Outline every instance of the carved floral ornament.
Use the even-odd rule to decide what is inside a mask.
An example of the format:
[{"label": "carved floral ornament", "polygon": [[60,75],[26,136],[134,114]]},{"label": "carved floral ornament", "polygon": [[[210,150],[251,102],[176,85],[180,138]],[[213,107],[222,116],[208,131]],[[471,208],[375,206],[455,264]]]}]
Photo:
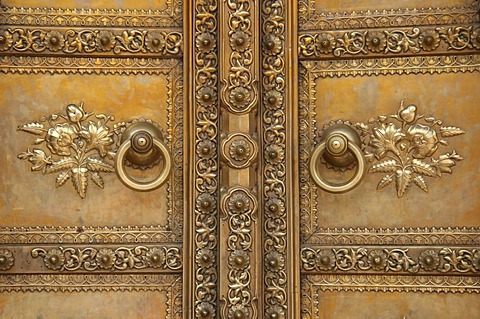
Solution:
[{"label": "carved floral ornament", "polygon": [[[85,111],[83,101],[79,105],[73,104],[67,105],[65,113],[61,114],[54,113],[35,122],[31,122],[18,127],[18,130],[38,136],[32,144],[37,145],[45,144],[46,149],[34,148],[20,153],[17,158],[31,162],[31,171],[39,171],[45,174],[57,173],[55,187],[59,187],[64,185],[70,179],[80,198],[85,198],[89,180],[100,188],[104,188],[104,181],[100,173],[113,173],[118,171],[112,163],[115,159],[120,142],[121,133],[132,124],[143,122],[153,125],[161,131],[161,127],[149,120],[137,119],[127,122],[120,122],[110,125],[115,119],[113,116]],[[127,166],[137,168],[128,161],[125,161]],[[167,160],[164,155],[163,160]]]},{"label": "carved floral ornament", "polygon": [[53,248],[48,250],[41,248],[34,248],[31,252],[32,258],[42,257],[45,266],[49,269],[55,271],[67,271],[84,270],[88,271],[103,270],[119,270],[153,268],[162,270],[179,270],[182,266],[182,253],[180,249],[176,247],[150,247],[138,246],[136,247],[122,247],[114,249],[108,248],[83,248],[63,247]]},{"label": "carved floral ornament", "polygon": [[382,53],[387,54],[411,53],[428,52],[436,50],[445,46],[449,50],[480,49],[480,28],[472,26],[467,27],[459,26],[454,27],[423,28],[415,27],[410,29],[363,31],[333,32],[335,31],[303,34],[299,35],[299,53],[301,58],[306,58],[325,57],[332,54],[335,56],[352,55],[362,55]]},{"label": "carved floral ornament", "polygon": [[15,259],[11,251],[7,249],[0,249],[0,270],[3,271],[9,270],[14,265],[14,261]]},{"label": "carved floral ornament", "polygon": [[480,251],[475,249],[431,248],[420,250],[415,256],[412,251],[406,248],[378,249],[362,247],[360,248],[325,248],[321,249],[307,248],[303,248],[301,253],[302,267],[305,271],[332,271],[336,272],[361,271],[409,272],[408,273],[430,272],[449,273],[453,272],[462,273],[478,273],[480,270]]},{"label": "carved floral ornament", "polygon": [[[363,140],[362,145],[365,158],[371,165],[367,172],[385,174],[377,185],[377,191],[382,189],[395,181],[395,185],[398,197],[402,197],[409,187],[413,184],[424,191],[429,192],[425,177],[439,178],[446,174],[451,174],[453,166],[464,159],[454,150],[436,155],[441,146],[448,146],[447,138],[465,134],[463,130],[457,127],[446,125],[440,120],[432,116],[428,117],[418,114],[417,106],[412,104],[405,106],[403,100],[396,115],[383,115],[370,119],[367,124],[361,123],[349,124],[356,129]],[[342,120],[337,123],[344,123]]]},{"label": "carved floral ornament", "polygon": [[8,51],[19,52],[58,52],[70,54],[79,53],[94,53],[94,52],[119,54],[126,53],[160,54],[171,56],[178,56],[182,54],[183,37],[181,33],[172,31],[154,31],[136,30],[132,29],[119,32],[115,30],[76,30],[72,29],[64,30],[54,30],[13,28],[11,29],[0,30],[0,52]]}]

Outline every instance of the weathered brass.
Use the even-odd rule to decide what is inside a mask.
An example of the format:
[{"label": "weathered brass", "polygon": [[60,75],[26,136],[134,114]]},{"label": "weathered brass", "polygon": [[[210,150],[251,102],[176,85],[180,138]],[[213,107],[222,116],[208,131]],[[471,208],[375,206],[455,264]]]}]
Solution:
[{"label": "weathered brass", "polygon": [[[346,124],[336,124],[328,128],[325,132],[321,142],[313,151],[310,161],[310,172],[316,184],[326,191],[333,193],[342,193],[350,191],[360,184],[365,175],[366,169],[366,161],[361,148],[362,144],[360,137],[353,128]],[[348,166],[352,164],[351,157],[347,157],[348,153],[352,154],[353,158],[356,162],[356,170],[352,178],[346,182],[341,184],[337,184],[329,182],[322,177],[317,167],[319,159],[322,156],[330,165],[342,167]]]}]

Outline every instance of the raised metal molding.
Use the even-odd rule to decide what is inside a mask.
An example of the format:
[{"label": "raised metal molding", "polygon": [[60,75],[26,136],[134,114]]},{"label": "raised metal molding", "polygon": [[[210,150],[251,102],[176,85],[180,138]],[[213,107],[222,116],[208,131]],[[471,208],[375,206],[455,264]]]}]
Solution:
[{"label": "raised metal molding", "polygon": [[302,30],[333,30],[378,27],[400,27],[424,25],[463,24],[475,23],[479,21],[478,10],[478,4],[472,3],[472,6],[462,7],[426,8],[379,10],[374,10],[343,12],[324,12],[318,13],[315,7],[315,0],[299,0],[299,28]]},{"label": "raised metal molding", "polygon": [[358,274],[363,274],[371,272],[403,273],[420,274],[424,273],[441,274],[478,273],[480,269],[480,252],[478,248],[464,247],[424,247],[400,246],[387,247],[383,246],[337,246],[333,247],[325,246],[310,246],[301,248],[302,271],[306,273],[347,272]]},{"label": "raised metal molding", "polygon": [[0,244],[17,244],[22,245],[45,244],[56,244],[60,243],[69,244],[104,244],[108,243],[117,244],[142,243],[157,243],[173,241],[174,242],[180,242],[182,238],[181,233],[176,233],[176,230],[181,230],[181,227],[172,231],[169,226],[155,226],[100,227],[91,227],[87,226],[75,227],[4,227],[0,228]]},{"label": "raised metal molding", "polygon": [[456,25],[458,26],[433,27],[417,27],[397,29],[357,30],[341,32],[331,31],[300,34],[298,39],[299,53],[301,59],[330,59],[334,57],[346,56],[350,57],[370,55],[377,55],[382,57],[393,54],[398,55],[425,53],[447,54],[451,52],[480,50],[480,28],[475,25]]},{"label": "raised metal molding", "polygon": [[217,18],[218,0],[199,0],[194,2],[193,13],[193,36],[195,40],[192,57],[194,61],[193,70],[193,89],[196,98],[193,105],[194,133],[193,137],[195,145],[193,181],[195,183],[192,194],[195,200],[192,216],[192,242],[194,258],[191,271],[193,279],[192,288],[193,298],[192,313],[190,317],[203,318],[216,318],[218,314],[218,269],[217,261],[218,239],[218,182],[219,178],[218,147],[218,124],[219,120],[218,97],[218,54],[217,48],[218,22]]},{"label": "raised metal molding", "polygon": [[425,56],[369,59],[347,60],[318,61],[312,62],[303,62],[300,63],[317,77],[328,78],[326,77],[385,75],[402,74],[424,74],[457,73],[476,72],[480,71],[480,55],[455,55],[451,56]]},{"label": "raised metal molding", "polygon": [[428,245],[480,245],[480,228],[476,227],[450,227],[446,228],[438,227],[426,227],[424,228],[326,228],[318,228],[308,239],[308,244],[323,245],[413,245],[417,246]]},{"label": "raised metal molding", "polygon": [[9,7],[0,5],[0,25],[28,25],[51,26],[113,27],[123,27],[127,26],[138,27],[182,27],[182,9],[183,2],[180,0],[169,0],[165,10],[96,9],[58,8],[37,8]]},{"label": "raised metal molding", "polygon": [[0,73],[34,74],[101,74],[105,75],[109,74],[130,75],[143,74],[154,75],[165,74],[166,70],[178,66],[180,62],[174,59],[118,58],[96,58],[90,57],[86,58],[72,57],[47,57],[27,56],[23,57],[15,56],[2,56],[0,59]]},{"label": "raised metal molding", "polygon": [[262,176],[264,217],[264,307],[263,313],[271,317],[282,318],[286,316],[288,299],[287,286],[288,277],[287,272],[287,213],[285,208],[287,192],[286,179],[287,174],[286,151],[287,138],[286,133],[286,63],[285,59],[287,30],[286,29],[286,2],[282,0],[265,0],[261,4],[262,56],[261,72],[263,77],[262,82],[263,98],[261,111],[263,139],[263,172]]},{"label": "raised metal molding", "polygon": [[168,30],[167,31],[138,29],[126,29],[122,30],[112,29],[85,29],[84,27],[75,29],[53,29],[41,27],[30,28],[26,27],[14,27],[0,30],[0,54],[40,55],[44,54],[57,55],[80,55],[103,56],[141,55],[147,57],[159,57],[166,58],[171,57],[180,58],[183,53],[183,36],[181,32]]}]

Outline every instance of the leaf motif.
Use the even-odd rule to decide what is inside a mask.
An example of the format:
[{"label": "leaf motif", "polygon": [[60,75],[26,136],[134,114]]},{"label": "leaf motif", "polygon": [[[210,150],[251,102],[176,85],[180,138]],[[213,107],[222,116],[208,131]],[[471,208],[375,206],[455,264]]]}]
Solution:
[{"label": "leaf motif", "polygon": [[86,175],[88,171],[86,168],[81,167],[77,167],[72,169],[73,174],[72,179],[73,184],[77,192],[80,196],[81,198],[85,198],[86,192],[88,180]]},{"label": "leaf motif", "polygon": [[78,166],[77,160],[75,158],[67,157],[68,158],[64,158],[57,162],[54,162],[46,168],[46,173],[54,173],[70,169],[76,166]]},{"label": "leaf motif", "polygon": [[46,155],[44,151],[40,149],[35,149],[34,147],[33,151],[30,151],[30,149],[17,155],[18,158],[24,160],[28,160],[32,165],[31,170],[34,171],[41,171],[45,174],[48,165],[52,163],[51,161],[51,157]]},{"label": "leaf motif", "polygon": [[104,187],[104,182],[102,177],[96,172],[92,172],[91,175],[91,179],[94,183],[94,184],[103,189]]},{"label": "leaf motif", "polygon": [[386,186],[390,184],[393,180],[393,178],[394,174],[388,174],[390,175],[385,175],[381,180],[377,186],[377,190],[381,190],[382,189]]},{"label": "leaf motif", "polygon": [[369,170],[369,172],[374,173],[382,172],[383,173],[388,173],[395,172],[399,166],[396,160],[387,160],[382,162],[381,162],[372,166]]},{"label": "leaf motif", "polygon": [[396,183],[397,195],[399,198],[403,196],[407,189],[410,185],[412,177],[411,171],[409,170],[397,170],[396,173],[395,179]]},{"label": "leaf motif", "polygon": [[413,158],[411,168],[412,166],[413,171],[419,174],[431,177],[434,177],[436,174],[436,170],[429,164],[422,161],[418,159],[414,159]]},{"label": "leaf motif", "polygon": [[115,172],[115,168],[110,164],[103,161],[103,160],[96,158],[91,157],[87,158],[87,169],[93,172],[111,172],[109,173]]},{"label": "leaf motif", "polygon": [[65,170],[58,175],[56,179],[56,186],[57,188],[64,185],[67,180],[71,177],[71,170]]},{"label": "leaf motif", "polygon": [[440,133],[442,137],[451,137],[459,135],[465,134],[465,131],[457,127],[450,126],[440,127]]},{"label": "leaf motif", "polygon": [[43,124],[36,122],[32,122],[20,126],[16,129],[32,134],[37,135],[42,135],[45,133],[46,129],[45,129]]},{"label": "leaf motif", "polygon": [[426,183],[424,177],[420,175],[416,175],[414,178],[414,184],[424,191],[427,192],[428,192],[428,188]]}]

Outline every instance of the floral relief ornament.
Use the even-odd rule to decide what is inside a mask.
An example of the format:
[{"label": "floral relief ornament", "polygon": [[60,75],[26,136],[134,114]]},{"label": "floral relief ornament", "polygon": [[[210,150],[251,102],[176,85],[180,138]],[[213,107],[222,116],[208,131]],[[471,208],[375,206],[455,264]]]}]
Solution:
[{"label": "floral relief ornament", "polygon": [[444,125],[442,121],[435,118],[417,114],[417,107],[413,105],[404,106],[403,100],[396,115],[383,115],[369,120],[369,126],[362,123],[355,124],[369,139],[369,148],[365,152],[366,158],[373,163],[368,172],[385,174],[377,186],[378,190],[382,189],[394,181],[398,197],[402,197],[412,183],[424,191],[429,191],[424,177],[441,177],[446,173],[451,174],[453,165],[464,159],[454,150],[441,154],[437,157],[434,156],[440,147],[449,145],[446,139],[466,133],[458,127]]},{"label": "floral relief ornament", "polygon": [[120,127],[124,124],[115,125],[113,131],[107,124],[114,120],[113,116],[102,114],[95,115],[96,121],[92,119],[93,113],[87,113],[84,109],[83,101],[80,105],[68,104],[65,114],[53,114],[47,117],[43,117],[37,122],[32,122],[19,126],[18,130],[39,136],[32,144],[36,145],[45,144],[47,150],[38,148],[28,149],[18,155],[18,159],[27,160],[32,164],[31,171],[40,171],[44,174],[58,173],[56,180],[56,187],[62,186],[71,178],[74,187],[81,198],[85,197],[89,179],[100,188],[104,188],[104,181],[99,173],[115,173],[114,167],[106,158],[113,160],[114,154],[114,136],[118,136]]}]

